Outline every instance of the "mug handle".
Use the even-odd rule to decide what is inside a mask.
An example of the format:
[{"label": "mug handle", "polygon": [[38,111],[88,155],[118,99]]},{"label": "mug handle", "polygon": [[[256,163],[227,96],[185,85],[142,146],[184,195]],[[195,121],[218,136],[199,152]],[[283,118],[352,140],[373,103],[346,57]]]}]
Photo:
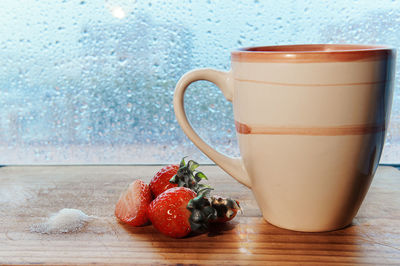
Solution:
[{"label": "mug handle", "polygon": [[205,69],[199,69],[190,71],[183,75],[176,85],[173,102],[174,104],[174,109],[177,120],[184,132],[195,145],[214,162],[239,182],[250,188],[251,184],[247,171],[246,172],[242,158],[233,158],[225,155],[217,151],[202,140],[198,134],[194,131],[187,118],[184,108],[184,94],[188,86],[195,81],[204,80],[214,83],[222,92],[228,101],[232,102],[233,94],[233,86],[230,72],[225,72],[207,68]]}]

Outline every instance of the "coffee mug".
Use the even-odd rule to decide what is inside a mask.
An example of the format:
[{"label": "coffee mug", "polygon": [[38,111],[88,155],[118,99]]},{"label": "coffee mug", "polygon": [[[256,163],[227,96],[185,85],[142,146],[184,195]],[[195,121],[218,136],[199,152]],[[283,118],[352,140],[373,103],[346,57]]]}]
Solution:
[{"label": "coffee mug", "polygon": [[[381,46],[329,44],[299,45],[256,47],[239,49],[231,53],[231,70],[227,72],[210,69],[199,69],[186,73],[177,83],[174,96],[174,108],[176,117],[184,132],[196,146],[225,171],[238,181],[251,189],[265,219],[271,224],[291,230],[313,232],[335,230],[349,225],[356,214],[368,190],[380,159],[391,109],[396,51],[392,48]],[[232,101],[236,129],[241,157],[233,158],[218,152],[203,141],[190,125],[184,110],[184,92],[193,81],[206,80],[216,84],[228,101]]]}]

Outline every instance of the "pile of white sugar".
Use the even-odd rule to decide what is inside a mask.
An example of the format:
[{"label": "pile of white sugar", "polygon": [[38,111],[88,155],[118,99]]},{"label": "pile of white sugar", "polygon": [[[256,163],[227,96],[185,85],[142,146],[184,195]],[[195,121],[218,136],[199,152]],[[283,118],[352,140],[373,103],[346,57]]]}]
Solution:
[{"label": "pile of white sugar", "polygon": [[80,210],[76,209],[65,208],[51,215],[45,222],[33,225],[30,227],[31,232],[35,232],[45,234],[55,234],[75,232],[79,231],[90,221],[96,217],[92,216],[89,216]]}]

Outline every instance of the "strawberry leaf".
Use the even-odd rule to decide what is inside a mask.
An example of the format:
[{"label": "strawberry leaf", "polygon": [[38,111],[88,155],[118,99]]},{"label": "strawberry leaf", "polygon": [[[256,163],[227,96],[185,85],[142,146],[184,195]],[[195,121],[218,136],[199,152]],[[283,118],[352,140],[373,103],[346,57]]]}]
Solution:
[{"label": "strawberry leaf", "polygon": [[[211,206],[209,199],[204,196],[204,192],[199,194],[195,198],[190,200],[187,205],[187,210],[191,211],[191,215],[189,219],[190,226],[192,231],[197,231],[199,232],[207,230],[208,228],[209,221],[216,219],[217,214],[216,209]],[[211,190],[208,187],[207,190]]]},{"label": "strawberry leaf", "polygon": [[209,195],[209,194],[213,189],[213,188],[207,185],[202,184],[198,184],[198,188],[197,193],[198,197],[205,197]]},{"label": "strawberry leaf", "polygon": [[180,163],[179,167],[182,168],[186,165],[185,160],[183,160],[187,157],[183,157]]},{"label": "strawberry leaf", "polygon": [[171,183],[176,184],[177,182],[177,178],[178,178],[176,174],[168,181]]},{"label": "strawberry leaf", "polygon": [[193,172],[198,166],[199,168],[199,164],[196,162],[192,160],[191,159],[188,163],[188,166],[189,170]]},{"label": "strawberry leaf", "polygon": [[208,179],[205,174],[201,172],[197,172],[194,177],[196,181],[197,182],[201,181],[203,179],[208,180]]},{"label": "strawberry leaf", "polygon": [[199,183],[202,179],[208,180],[208,179],[205,174],[199,171],[195,171],[196,168],[200,166],[196,161],[190,160],[189,160],[186,165],[184,158],[185,160],[185,156],[181,161],[179,169],[177,171],[176,175],[175,175],[168,181],[170,182],[179,186],[177,187],[186,187],[192,190],[197,193],[202,189],[205,188],[210,188],[210,187]]}]

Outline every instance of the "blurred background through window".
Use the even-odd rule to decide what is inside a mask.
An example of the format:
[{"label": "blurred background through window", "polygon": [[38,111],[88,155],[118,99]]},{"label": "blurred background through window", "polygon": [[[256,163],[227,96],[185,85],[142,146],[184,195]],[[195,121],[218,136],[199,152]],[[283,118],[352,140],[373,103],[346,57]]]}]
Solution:
[{"label": "blurred background through window", "polygon": [[[182,156],[187,155],[201,162],[210,162],[186,137],[175,120],[172,103],[174,86],[181,75],[194,68],[207,67],[228,70],[230,66],[230,50],[245,46],[315,43],[355,43],[400,46],[400,2],[387,0],[297,1],[293,0],[273,1],[217,1],[205,0],[159,1],[119,0],[1,0],[0,16],[0,164],[122,164],[179,162]],[[185,103],[189,119],[202,137],[220,151],[230,155],[239,155],[236,139],[231,105],[213,84],[206,82],[198,82],[190,86]],[[381,163],[400,163],[400,110],[399,73],[397,72],[391,122]]]}]

